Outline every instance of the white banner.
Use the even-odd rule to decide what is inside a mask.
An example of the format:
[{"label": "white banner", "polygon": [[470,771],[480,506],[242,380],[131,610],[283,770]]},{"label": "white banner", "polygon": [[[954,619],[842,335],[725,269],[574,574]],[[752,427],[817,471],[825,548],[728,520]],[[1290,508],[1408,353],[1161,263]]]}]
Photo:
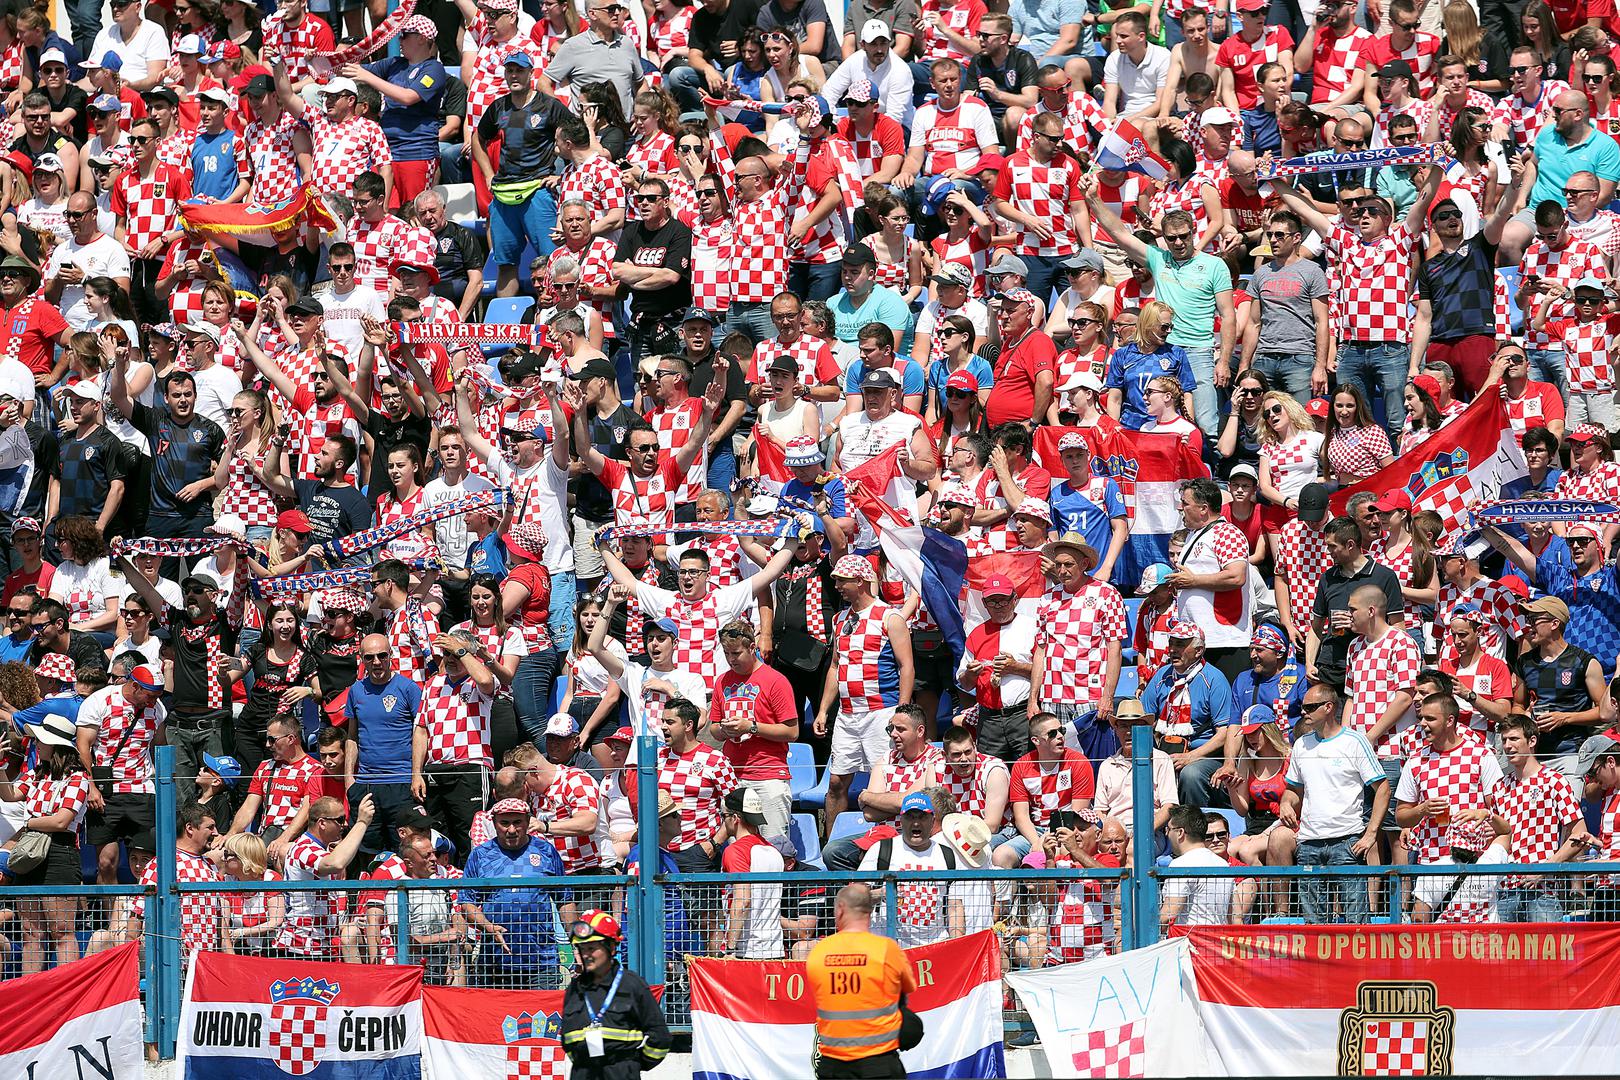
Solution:
[{"label": "white banner", "polygon": [[1189,946],[1185,939],[1177,938],[1117,956],[1023,972],[1008,972],[1005,977],[1031,1016],[1053,1076],[1100,1077],[1195,1076],[1225,1075],[1200,1019]]}]

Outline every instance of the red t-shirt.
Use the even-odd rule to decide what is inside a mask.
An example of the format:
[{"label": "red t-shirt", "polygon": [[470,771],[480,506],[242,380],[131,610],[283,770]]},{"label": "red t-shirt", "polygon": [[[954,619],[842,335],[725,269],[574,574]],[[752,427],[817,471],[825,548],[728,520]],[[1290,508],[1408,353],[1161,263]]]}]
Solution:
[{"label": "red t-shirt", "polygon": [[4,580],[3,587],[0,591],[0,602],[7,603],[26,586],[35,585],[39,596],[44,597],[49,596],[49,588],[54,575],[54,565],[42,561],[39,571],[32,574],[21,568],[8,574]]},{"label": "red t-shirt", "polygon": [[60,311],[43,298],[34,297],[26,319],[19,320],[18,311],[24,305],[29,304],[29,298],[10,310],[0,309],[0,356],[6,356],[11,350],[13,335],[21,337],[16,357],[36,374],[51,372],[56,339],[68,326]]},{"label": "red t-shirt", "polygon": [[[760,663],[748,677],[739,676],[729,668],[715,679],[712,692],[713,715],[726,719],[740,716],[745,720],[756,720],[762,724],[787,722],[798,716],[796,697],[788,680],[774,669]],[[788,780],[787,743],[746,734],[742,739],[727,739],[722,749],[740,780]]]},{"label": "red t-shirt", "polygon": [[1012,767],[1010,775],[1010,802],[1029,804],[1030,819],[1039,828],[1046,828],[1053,810],[1071,808],[1075,799],[1090,799],[1094,797],[1094,775],[1088,759],[1076,750],[1066,749],[1062,760],[1048,772],[1043,770],[1034,750],[1017,760]]},{"label": "red t-shirt", "polygon": [[1057,349],[1051,337],[1039,329],[1030,332],[1015,345],[1004,349],[994,365],[994,384],[986,406],[987,420],[992,427],[1011,421],[1027,421],[1033,418],[1036,378],[1042,372],[1055,376]]}]

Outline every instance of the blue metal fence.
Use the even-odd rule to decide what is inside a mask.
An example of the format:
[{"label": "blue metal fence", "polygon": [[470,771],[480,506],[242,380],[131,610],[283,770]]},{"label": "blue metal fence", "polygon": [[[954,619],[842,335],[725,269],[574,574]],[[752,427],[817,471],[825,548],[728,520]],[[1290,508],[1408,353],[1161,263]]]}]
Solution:
[{"label": "blue metal fence", "polygon": [[[1160,939],[1160,888],[1174,882],[1234,879],[1293,888],[1330,879],[1378,887],[1381,900],[1371,923],[1394,923],[1410,916],[1404,901],[1415,882],[1434,877],[1510,876],[1557,881],[1556,889],[1578,903],[1585,881],[1599,874],[1620,874],[1620,864],[1585,862],[1575,864],[1458,866],[1379,866],[1196,868],[1158,866],[1143,852],[1134,866],[1119,870],[973,870],[853,874],[806,872],[767,874],[660,874],[655,860],[643,858],[639,874],[523,879],[520,888],[587,893],[592,902],[622,913],[628,936],[626,960],[650,981],[680,985],[685,953],[715,953],[718,937],[703,933],[666,941],[666,891],[673,890],[708,918],[718,910],[725,887],[742,882],[764,885],[839,887],[857,881],[883,888],[883,920],[888,933],[898,936],[902,889],[934,882],[981,885],[996,897],[993,908],[968,914],[973,929],[993,925],[1002,930],[1011,963],[1015,933],[997,888],[1047,896],[1050,886],[1092,881],[1102,884],[1118,914],[1119,949],[1137,949]],[[164,1057],[172,1057],[177,1039],[184,970],[181,899],[196,894],[331,892],[386,895],[396,962],[411,961],[411,895],[421,890],[511,889],[512,879],[451,880],[183,883],[175,881],[175,797],[172,748],[157,747],[159,837],[156,885],[13,888],[0,890],[0,907],[45,897],[77,896],[110,909],[135,897],[146,896],[143,986],[148,1038]],[[656,746],[649,737],[640,748],[639,806],[657,805]],[[1142,726],[1133,731],[1136,791],[1150,791],[1150,730]],[[1134,799],[1133,835],[1153,836],[1151,798]],[[638,824],[641,851],[658,850],[656,819],[644,814]],[[671,1019],[679,1027],[687,1020],[681,994],[675,994]],[[553,929],[560,957],[566,956],[566,932],[560,916]],[[1263,922],[1301,922],[1300,918],[1261,916]]]}]

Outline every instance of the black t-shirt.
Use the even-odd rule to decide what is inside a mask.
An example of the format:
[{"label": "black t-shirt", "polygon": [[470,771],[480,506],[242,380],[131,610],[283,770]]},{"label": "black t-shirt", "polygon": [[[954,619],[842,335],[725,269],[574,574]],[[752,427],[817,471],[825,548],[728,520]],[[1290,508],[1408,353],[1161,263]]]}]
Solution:
[{"label": "black t-shirt", "polygon": [[[588,422],[591,445],[606,458],[618,458],[624,448],[630,425],[639,417],[630,407],[622,403],[617,409],[605,417],[596,414],[593,408]],[[591,521],[607,521],[613,517],[611,494],[598,478],[588,472],[570,481],[575,497],[574,513]]]},{"label": "black t-shirt", "polygon": [[261,641],[248,650],[247,665],[253,677],[253,683],[242,711],[237,720],[238,726],[259,733],[264,732],[269,721],[279,710],[279,701],[282,694],[294,687],[309,684],[310,678],[318,671],[317,658],[309,647],[301,647],[291,663],[283,664],[274,663],[269,657],[268,643]]},{"label": "black t-shirt", "polygon": [[[330,487],[316,480],[297,480],[294,485],[298,503],[304,510],[310,521],[312,528],[309,543],[313,545],[325,543],[339,536],[345,536],[370,527],[372,520],[372,506],[354,486]],[[350,565],[366,565],[369,561],[367,555],[363,553],[345,561]]]},{"label": "black t-shirt", "polygon": [[[36,468],[31,471],[29,486],[24,494],[16,516],[30,516],[43,519],[50,474],[48,469]],[[30,442],[35,463],[54,460],[59,452],[59,436],[54,428],[48,428],[32,419],[25,423],[24,430]],[[131,501],[127,496],[125,506]]]},{"label": "black t-shirt", "polygon": [[1332,611],[1349,611],[1349,597],[1361,586],[1369,584],[1376,585],[1385,593],[1388,616],[1392,622],[1404,612],[1404,599],[1399,579],[1392,570],[1368,558],[1362,568],[1352,575],[1346,575],[1335,565],[1330,565],[1323,573],[1313,606],[1313,616],[1321,618],[1325,627],[1317,657],[1317,667],[1323,681],[1342,689],[1346,673],[1346,663],[1349,647],[1356,635],[1347,629],[1336,633],[1329,624]]},{"label": "black t-shirt", "polygon": [[47,468],[60,485],[58,517],[84,514],[94,516],[102,512],[112,481],[126,479],[132,463],[121,440],[104,426],[98,425],[83,439],[71,433],[61,439],[59,453],[50,459]]},{"label": "black t-shirt", "polygon": [[[688,37],[690,47],[699,49],[711,65],[721,68],[729,67],[740,58],[740,42],[746,30],[757,22],[761,0],[731,0],[726,11],[716,16],[703,6],[698,6],[693,17]],[[731,42],[739,46],[737,51],[728,59],[720,46],[722,42]]]},{"label": "black t-shirt", "polygon": [[313,653],[323,699],[329,702],[339,693],[348,689],[358,678],[358,653],[363,634],[358,632],[345,639],[335,639],[322,630],[308,637],[308,650]]},{"label": "black t-shirt", "polygon": [[[1036,59],[1023,48],[1011,48],[1003,66],[996,67],[983,52],[974,57],[970,63],[962,85],[970,92],[977,93],[980,79],[988,76],[1004,92],[1015,93],[1036,83],[1039,69]],[[999,117],[1007,111],[1007,106],[991,99],[985,98],[993,114]]]},{"label": "black t-shirt", "polygon": [[[731,362],[727,370],[724,397],[718,415],[722,418],[732,402],[747,400],[748,387],[741,363]],[[683,353],[679,353],[693,366],[688,390],[693,397],[703,397],[714,377],[714,354],[713,350],[700,361],[693,362]]]},{"label": "black t-shirt", "polygon": [[454,222],[447,222],[444,229],[435,236],[435,266],[442,279],[466,278],[471,270],[482,270],[488,254],[482,239],[463,226]]},{"label": "black t-shirt", "polygon": [[363,429],[373,437],[375,443],[371,461],[370,477],[367,486],[372,504],[391,489],[387,471],[388,456],[395,447],[407,442],[414,443],[422,453],[425,473],[432,427],[426,417],[419,417],[407,412],[402,419],[390,420],[379,409],[371,409]]},{"label": "black t-shirt", "polygon": [[569,111],[557,99],[535,90],[525,105],[516,106],[510,94],[503,95],[490,105],[479,122],[477,131],[486,147],[498,137],[502,139],[499,167],[495,178],[497,182],[534,180],[561,172],[561,165],[555,150],[554,133],[559,124],[571,118]]},{"label": "black t-shirt", "polygon": [[195,413],[184,426],[173,420],[167,408],[154,409],[134,401],[130,419],[133,426],[147,437],[153,450],[150,515],[154,517],[177,518],[187,521],[213,521],[211,492],[189,501],[182,501],[177,494],[189,485],[210,478],[223,451],[224,432],[213,422]]},{"label": "black t-shirt", "polygon": [[629,288],[631,312],[635,318],[659,318],[691,305],[690,279],[692,235],[690,229],[672,217],[661,229],[649,233],[642,221],[632,222],[625,227],[613,260],[641,266],[675,270],[680,276],[674,285],[651,289]]},{"label": "black t-shirt", "polygon": [[[86,632],[70,629],[67,654],[79,670],[88,667],[107,669],[108,663],[106,652],[92,635]],[[48,652],[55,651],[45,648],[37,639],[29,648],[29,665],[37,665]]]},{"label": "black t-shirt", "polygon": [[170,608],[167,620],[171,647],[175,655],[174,672],[173,710],[176,714],[197,718],[226,716],[230,707],[229,689],[222,679],[217,663],[220,658],[229,657],[234,651],[236,634],[228,623],[224,611],[217,611],[210,622],[198,625],[191,622],[183,608]]},{"label": "black t-shirt", "polygon": [[76,85],[69,83],[64,87],[62,95],[59,99],[52,99],[48,91],[43,91],[50,100],[50,106],[53,113],[70,109],[76,110],[76,115],[72,123],[73,138],[76,143],[81,145],[88,139],[88,120],[87,116],[89,101],[88,95]]}]

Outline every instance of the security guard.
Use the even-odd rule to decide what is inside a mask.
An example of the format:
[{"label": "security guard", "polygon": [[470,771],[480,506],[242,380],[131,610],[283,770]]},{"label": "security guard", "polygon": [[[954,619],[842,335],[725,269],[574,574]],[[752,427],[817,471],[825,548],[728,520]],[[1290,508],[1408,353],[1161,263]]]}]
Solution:
[{"label": "security guard", "polygon": [[853,884],[839,891],[835,907],[836,933],[818,943],[808,956],[806,976],[816,1008],[817,1048],[815,1075],[822,1080],[849,1078],[903,1078],[907,1075],[899,1053],[903,1041],[914,1046],[921,1032],[902,1032],[903,1021],[920,1028],[914,1015],[902,1016],[902,998],[918,989],[912,969],[896,941],[870,932],[873,896],[867,887]]},{"label": "security guard", "polygon": [[601,910],[589,910],[571,927],[571,939],[582,971],[566,988],[561,1021],[562,1043],[571,1060],[575,1080],[626,1080],[638,1077],[664,1060],[671,1045],[671,1037],[659,1005],[644,980],[617,961],[615,954],[624,937],[618,921]]}]

